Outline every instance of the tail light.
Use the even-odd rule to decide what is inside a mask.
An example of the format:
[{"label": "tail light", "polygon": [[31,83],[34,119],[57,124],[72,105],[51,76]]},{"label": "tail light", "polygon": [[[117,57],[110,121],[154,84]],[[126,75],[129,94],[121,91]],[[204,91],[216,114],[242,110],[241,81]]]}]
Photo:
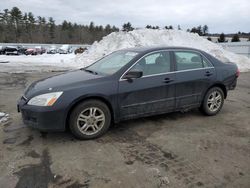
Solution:
[{"label": "tail light", "polygon": [[240,73],[239,69],[237,69],[236,73],[236,77],[239,77]]}]

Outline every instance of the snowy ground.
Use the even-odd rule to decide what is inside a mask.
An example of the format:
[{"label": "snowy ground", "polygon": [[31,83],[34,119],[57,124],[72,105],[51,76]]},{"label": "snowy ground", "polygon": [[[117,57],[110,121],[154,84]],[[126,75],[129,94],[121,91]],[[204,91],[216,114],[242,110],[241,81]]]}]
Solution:
[{"label": "snowy ground", "polygon": [[[105,37],[99,42],[95,42],[89,49],[89,50],[80,55],[68,54],[54,54],[56,55],[48,54],[33,56],[7,56],[1,55],[0,58],[0,72],[18,72],[41,71],[55,71],[69,69],[74,69],[87,66],[105,55],[117,50],[127,48],[145,46],[179,46],[196,48],[207,52],[225,62],[230,61],[236,63],[242,72],[250,71],[250,59],[246,57],[239,55],[233,53],[225,50],[220,46],[205,39],[195,34],[182,31],[172,30],[160,30],[143,29],[139,30],[135,30],[130,32],[115,32]],[[9,62],[7,63],[1,63],[2,62]]]},{"label": "snowy ground", "polygon": [[73,69],[77,67],[78,67],[76,62],[74,61],[76,56],[75,54],[44,54],[42,55],[38,55],[34,56],[28,55],[30,56],[23,55],[17,56],[13,56],[1,55],[0,58],[0,72],[26,72],[41,71],[39,72],[48,71],[53,71]]},{"label": "snowy ground", "polygon": [[9,117],[9,115],[3,112],[0,112],[0,124],[8,121]]}]

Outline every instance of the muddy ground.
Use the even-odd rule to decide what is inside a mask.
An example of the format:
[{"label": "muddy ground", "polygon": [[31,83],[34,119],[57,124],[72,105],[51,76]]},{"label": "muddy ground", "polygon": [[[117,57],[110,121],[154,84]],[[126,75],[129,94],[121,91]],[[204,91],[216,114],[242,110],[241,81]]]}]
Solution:
[{"label": "muddy ground", "polygon": [[250,73],[241,74],[236,90],[230,92],[222,110],[217,116],[209,117],[204,116],[197,110],[184,113],[174,113],[124,122],[112,127],[108,133],[101,138],[89,141],[79,141],[73,138],[70,133],[51,133],[47,135],[41,135],[38,131],[29,129],[22,123],[20,115],[16,111],[16,102],[30,82],[56,73],[22,73],[16,74],[0,73],[0,111],[10,113],[10,121],[0,124],[0,187],[9,188],[15,187],[20,188],[66,187],[70,188],[83,187],[150,187],[174,187],[178,188],[185,187],[250,187]]}]

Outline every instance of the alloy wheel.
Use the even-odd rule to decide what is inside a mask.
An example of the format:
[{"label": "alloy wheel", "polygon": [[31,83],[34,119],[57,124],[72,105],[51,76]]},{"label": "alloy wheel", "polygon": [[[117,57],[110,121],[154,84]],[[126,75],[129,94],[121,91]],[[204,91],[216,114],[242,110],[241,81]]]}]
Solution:
[{"label": "alloy wheel", "polygon": [[213,112],[217,111],[220,107],[222,103],[222,97],[220,92],[218,91],[213,91],[209,96],[207,101],[207,105],[210,111]]},{"label": "alloy wheel", "polygon": [[90,107],[85,109],[78,115],[77,122],[77,126],[80,131],[81,132],[86,135],[91,135],[95,134],[99,131],[101,130],[105,123],[105,117],[104,113],[100,108],[94,107]]}]

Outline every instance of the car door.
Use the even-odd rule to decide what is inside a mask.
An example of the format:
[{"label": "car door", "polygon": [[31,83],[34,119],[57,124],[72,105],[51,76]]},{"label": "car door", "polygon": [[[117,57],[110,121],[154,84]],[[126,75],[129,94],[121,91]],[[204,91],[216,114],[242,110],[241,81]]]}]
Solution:
[{"label": "car door", "polygon": [[176,74],[176,108],[179,109],[195,106],[199,106],[202,100],[203,94],[209,86],[211,82],[215,79],[215,70],[211,63],[202,55],[198,52],[194,51],[174,51],[174,58]]},{"label": "car door", "polygon": [[175,73],[170,71],[174,70],[173,69],[173,64],[171,63],[172,57],[169,51],[161,51],[148,54],[141,58],[132,68],[127,71],[139,70],[143,72],[143,76],[139,78],[129,81],[125,79],[121,78],[119,82],[119,89],[118,102],[120,110],[120,115],[121,119],[125,119],[140,116],[145,116],[151,114],[155,114],[168,111],[172,111],[175,106],[175,88],[174,83],[175,77]]}]

